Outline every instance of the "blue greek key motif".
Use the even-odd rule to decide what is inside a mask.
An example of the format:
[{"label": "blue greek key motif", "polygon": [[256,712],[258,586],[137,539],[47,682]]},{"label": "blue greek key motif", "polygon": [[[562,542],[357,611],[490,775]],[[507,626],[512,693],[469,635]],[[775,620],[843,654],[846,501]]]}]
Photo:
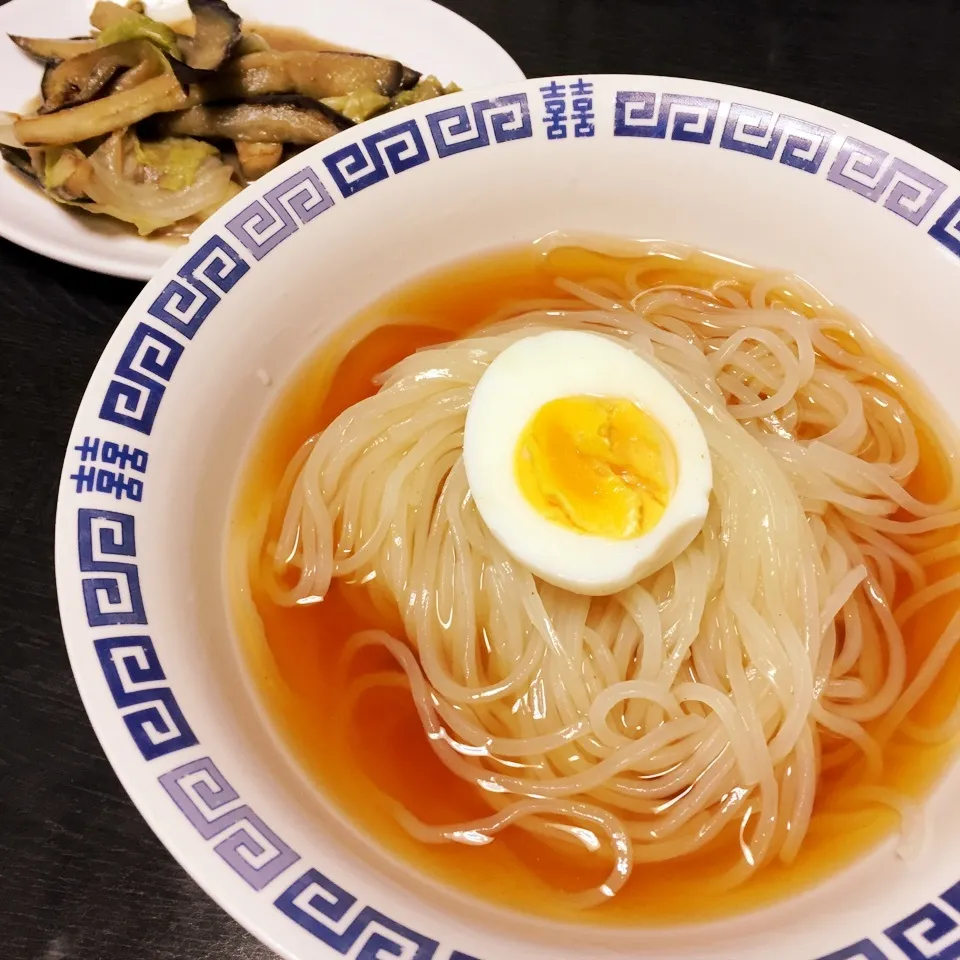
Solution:
[{"label": "blue greek key motif", "polygon": [[775,135],[774,112],[737,103],[731,103],[720,143],[721,148],[743,152],[766,159],[772,159],[779,145],[779,138]]},{"label": "blue greek key motif", "polygon": [[850,946],[822,957],[818,960],[889,960],[886,954],[870,940],[864,939]]},{"label": "blue greek key motif", "polygon": [[849,136],[844,142],[828,174],[827,179],[874,202],[884,197],[882,205],[915,225],[922,221],[947,187],[944,183],[897,157],[892,157],[886,152]]},{"label": "blue greek key motif", "polygon": [[[536,135],[549,140],[595,136],[595,84],[586,78],[546,79],[530,87],[537,119],[534,124],[527,92],[448,106],[441,99],[425,116],[425,126],[416,119],[403,120],[331,151],[316,168],[304,166],[249,204],[191,255],[146,310],[153,320],[136,324],[105,392],[99,418],[150,435],[164,395],[186,347],[209,316],[253,266],[335,203],[436,157],[443,158]],[[265,891],[285,916],[337,954],[355,960],[479,960],[427,936],[366,905],[315,868],[306,869],[299,854],[258,817],[211,758],[194,751],[188,761],[158,776],[158,782],[204,843],[254,891]],[[946,184],[889,152],[823,126],[768,109],[705,97],[649,91],[620,91],[615,94],[613,135],[712,145],[819,175],[918,226],[930,216],[946,190]],[[200,744],[173,694],[150,635],[95,637],[93,646],[110,695],[139,752],[147,762]],[[82,595],[89,626],[96,628],[147,624],[138,571],[134,516],[109,510],[77,509],[77,539]],[[960,960],[960,883],[883,931],[825,955],[818,960]],[[76,472],[67,474],[76,494],[109,494],[108,506],[141,501],[150,452],[122,437],[86,436],[76,447]],[[960,258],[960,196],[956,197],[929,228],[929,236]],[[727,111],[718,133],[721,106]]]},{"label": "blue greek key motif", "polygon": [[523,94],[514,94],[492,99],[480,100],[467,105],[452,107],[427,114],[427,120],[433,141],[441,158],[457,154],[467,150],[489,145],[492,137],[495,142],[500,143],[533,136],[527,97]]},{"label": "blue greek key motif", "polygon": [[827,128],[782,114],[776,123],[775,134],[778,138],[785,134],[780,159],[780,163],[811,173],[818,172],[834,136],[835,132]]},{"label": "blue greek key motif", "polygon": [[136,558],[134,523],[133,516],[117,512],[80,508],[78,512],[77,528],[79,563],[81,574],[95,573],[99,576],[82,578],[82,589],[89,626],[99,626],[121,624],[146,624],[146,617],[136,563],[117,558]]},{"label": "blue greek key motif", "polygon": [[267,192],[262,200],[256,200],[226,224],[229,232],[246,247],[255,259],[259,260],[299,229],[332,206],[334,201],[313,169],[307,166]]},{"label": "blue greek key motif", "polygon": [[714,99],[681,95],[669,93],[659,94],[651,92],[621,91],[616,94],[614,136],[631,136],[674,140],[710,144],[714,131],[720,102]]},{"label": "blue greek key motif", "polygon": [[168,686],[152,641],[148,636],[102,638],[95,641],[94,646],[110,692],[137,747],[147,761],[196,745],[198,741]]},{"label": "blue greek key motif", "polygon": [[221,300],[249,270],[249,265],[227,241],[218,235],[213,235],[178,271],[179,280],[172,280],[148,308],[150,315],[168,324],[190,340]]},{"label": "blue greek key motif", "polygon": [[960,257],[960,196],[952,202],[929,230],[929,235],[940,243],[956,256]]},{"label": "blue greek key motif", "polygon": [[433,960],[439,943],[416,932],[370,907],[358,907],[357,899],[315,869],[310,869],[281,894],[274,903],[284,914],[333,950],[343,955],[358,948],[352,955],[358,960],[373,960],[388,956],[404,956],[411,960]]},{"label": "blue greek key motif", "polygon": [[747,153],[765,159],[773,159],[780,149],[780,162],[809,173],[817,173],[828,150],[835,131],[783,114],[778,117],[774,112],[734,102],[730,108],[721,138],[720,148]]},{"label": "blue greek key motif", "polygon": [[960,914],[960,881],[940,896],[941,899]]},{"label": "blue greek key motif", "polygon": [[99,415],[101,419],[127,426],[143,434],[150,434],[166,387],[183,352],[183,346],[172,338],[142,322],[135,329],[121,357],[105,395]]},{"label": "blue greek key motif", "polygon": [[348,197],[387,178],[391,172],[397,174],[425,162],[430,158],[416,121],[411,119],[365,137],[359,142],[350,144],[326,156],[323,161],[342,195]]},{"label": "blue greek key motif", "polygon": [[283,841],[245,804],[240,803],[239,795],[208,756],[187,763],[159,777],[159,781],[176,805],[205,840],[223,836],[213,849],[227,865],[255,890],[261,890],[300,859],[299,855]]},{"label": "blue greek key motif", "polygon": [[[865,939],[821,958],[818,960],[894,960],[903,956],[910,960],[957,960],[960,956],[960,923],[943,909],[937,902],[925,905],[906,918],[886,929],[883,933],[897,949],[894,953],[892,946],[882,950],[873,940]],[[938,898],[951,907],[955,912],[960,913],[960,883],[957,883]]]},{"label": "blue greek key motif", "polygon": [[955,918],[947,913],[937,903],[929,903],[884,931],[886,935],[903,953],[910,960],[956,960],[960,955],[960,926]]}]

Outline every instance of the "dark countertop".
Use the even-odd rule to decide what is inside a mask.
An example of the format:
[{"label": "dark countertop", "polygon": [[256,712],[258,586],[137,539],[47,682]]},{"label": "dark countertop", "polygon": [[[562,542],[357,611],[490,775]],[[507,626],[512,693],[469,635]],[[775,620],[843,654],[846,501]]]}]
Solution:
[{"label": "dark countertop", "polygon": [[[41,258],[0,239],[0,956],[5,960],[193,960],[272,956],[203,894],[154,837],[125,794],[98,746],[74,685],[60,631],[53,571],[53,535],[56,492],[62,454],[76,407],[100,353],[140,285],[91,274]],[[899,136],[960,167],[960,72],[956,65],[960,7],[951,0],[753,0],[442,0],[504,44],[529,76],[578,72],[648,73],[709,79],[763,89],[832,109]]]}]

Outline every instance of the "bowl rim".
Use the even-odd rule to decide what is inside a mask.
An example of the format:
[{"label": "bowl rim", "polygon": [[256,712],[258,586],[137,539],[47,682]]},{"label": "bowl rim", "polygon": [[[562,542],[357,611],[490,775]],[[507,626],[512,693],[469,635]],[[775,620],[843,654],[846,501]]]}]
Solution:
[{"label": "bowl rim", "polygon": [[[308,163],[322,170],[321,158],[327,153],[376,132],[398,119],[395,113],[388,118],[380,117],[344,132],[299,154],[244,190],[198,229],[183,248],[167,260],[130,306],[105,347],[84,392],[65,451],[55,522],[55,557],[57,592],[65,643],[82,702],[104,752],[129,797],[158,838],[201,889],[245,929],[285,960],[303,960],[303,955],[275,939],[258,917],[248,915],[216,884],[205,864],[207,857],[202,844],[182,840],[170,824],[171,816],[155,805],[144,788],[144,769],[126,763],[117,735],[108,725],[115,718],[115,706],[102,700],[76,657],[78,646],[86,641],[87,626],[70,615],[69,608],[77,591],[75,501],[77,496],[67,487],[72,445],[84,421],[97,419],[87,410],[93,403],[92,387],[98,376],[110,372],[110,357],[119,352],[150,304],[177,275],[178,268],[229,221],[292,172]],[[444,107],[468,106],[479,98],[492,100],[522,92],[535,95],[543,84],[579,81],[618,84],[618,89],[665,91],[676,83],[696,95],[715,98],[725,105],[745,103],[780,114],[793,114],[833,125],[838,136],[862,135],[866,142],[921,162],[923,169],[943,179],[954,192],[960,189],[960,170],[904,140],[852,118],[795,99],[738,86],[680,77],[615,73],[586,73],[527,78],[464,91],[444,97]],[[404,108],[403,118],[420,121],[437,108],[436,100]],[[474,959],[453,949],[453,958]],[[719,919],[708,924],[716,927],[731,921]],[[840,950],[835,957],[860,956]],[[690,929],[685,923],[670,930]]]}]

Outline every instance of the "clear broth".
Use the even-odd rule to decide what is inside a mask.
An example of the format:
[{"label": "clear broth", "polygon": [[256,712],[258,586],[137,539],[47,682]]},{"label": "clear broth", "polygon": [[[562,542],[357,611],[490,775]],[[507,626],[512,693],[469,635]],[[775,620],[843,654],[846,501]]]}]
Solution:
[{"label": "clear broth", "polygon": [[[322,604],[292,609],[273,606],[256,580],[257,561],[245,553],[249,533],[273,497],[289,460],[302,443],[350,405],[375,392],[371,378],[414,350],[464,334],[516,300],[567,297],[554,286],[550,264],[531,247],[520,247],[452,265],[393,292],[339,330],[305,365],[279,399],[258,439],[241,479],[227,551],[233,607],[245,651],[267,707],[295,755],[325,794],[369,836],[404,861],[438,880],[487,900],[529,914],[571,920],[570,912],[555,895],[557,886],[574,892],[598,884],[609,870],[610,858],[564,856],[518,829],[508,829],[485,847],[419,844],[396,823],[389,805],[397,800],[429,824],[462,821],[489,813],[472,788],[450,773],[432,753],[408,693],[378,686],[348,704],[338,658],[351,633],[373,625],[396,630],[397,624],[375,622],[351,589],[337,584]],[[704,920],[746,911],[798,892],[855,860],[899,825],[892,809],[851,800],[849,792],[863,782],[859,766],[822,776],[810,832],[797,859],[789,868],[775,861],[738,889],[705,894],[704,882],[722,873],[740,857],[737,833],[723,835],[702,854],[663,864],[638,864],[625,888],[611,902],[577,916],[577,921],[615,925],[657,925]],[[953,744],[931,747],[894,739],[885,748],[882,784],[910,797],[922,799],[954,754]],[[906,636],[911,676],[958,605],[956,596],[943,598],[914,619]],[[953,656],[912,719],[929,725],[942,721],[950,712],[960,688],[960,656]],[[720,272],[748,280],[753,272],[706,257],[679,265],[666,259],[654,273],[663,280],[705,285]],[[946,482],[945,455],[921,432],[921,463],[909,487],[918,497],[936,497]],[[564,275],[573,279],[595,277],[615,265],[612,259],[576,249],[559,252]],[[388,655],[369,651],[350,668],[359,672],[396,669]],[[248,562],[254,573],[250,592],[244,589],[242,569]],[[938,577],[960,564],[952,561],[938,565]]]}]

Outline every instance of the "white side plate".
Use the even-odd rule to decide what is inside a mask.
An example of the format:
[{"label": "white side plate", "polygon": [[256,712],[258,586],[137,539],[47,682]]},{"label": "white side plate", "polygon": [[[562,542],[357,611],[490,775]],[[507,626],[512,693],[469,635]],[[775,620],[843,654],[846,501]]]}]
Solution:
[{"label": "white side plate", "polygon": [[[463,89],[523,79],[522,71],[500,46],[476,26],[430,0],[232,0],[231,5],[246,20],[296,28],[337,44],[397,58],[426,74],[433,73],[444,82],[456,81]],[[69,264],[115,276],[149,280],[167,258],[181,249],[179,244],[144,239],[108,218],[74,212],[49,200],[3,163],[0,167],[0,236],[35,252]],[[13,0],[0,9],[0,34],[64,37],[88,34],[92,0]],[[4,36],[0,36],[0,74],[3,78],[0,110],[16,111],[36,95],[43,70]],[[150,0],[147,13],[171,23],[190,15],[184,0]]]}]

